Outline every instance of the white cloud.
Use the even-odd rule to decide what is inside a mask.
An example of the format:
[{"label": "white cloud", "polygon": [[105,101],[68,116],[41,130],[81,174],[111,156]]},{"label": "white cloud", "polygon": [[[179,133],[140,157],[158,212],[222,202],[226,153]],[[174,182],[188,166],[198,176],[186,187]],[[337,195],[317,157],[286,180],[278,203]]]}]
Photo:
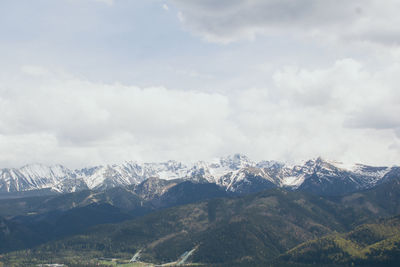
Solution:
[{"label": "white cloud", "polygon": [[[2,153],[0,160],[1,166],[18,166],[30,162],[59,163],[74,167],[107,162],[115,162],[132,159],[149,161],[170,159],[185,160],[206,159],[234,152],[243,152],[256,159],[271,159],[295,161],[319,156],[344,161],[358,161],[371,164],[397,164],[400,155],[399,134],[400,94],[397,90],[399,67],[395,62],[381,69],[370,70],[361,62],[350,58],[339,60],[327,67],[313,69],[295,66],[278,68],[272,75],[272,83],[269,87],[252,88],[230,92],[223,94],[176,90],[163,87],[149,87],[143,88],[115,83],[109,84],[85,80],[52,71],[44,75],[34,75],[24,67],[21,73],[13,79],[3,73],[0,77],[0,146]],[[45,70],[38,65],[34,70]]]},{"label": "white cloud", "polygon": [[389,74],[395,72],[398,65],[394,64],[378,71],[367,70],[360,62],[350,59],[339,60],[330,67],[312,70],[298,67],[287,67],[275,72],[273,87],[253,89],[239,92],[234,98],[236,122],[248,140],[252,140],[253,153],[264,154],[264,158],[271,158],[296,161],[320,155],[327,158],[348,161],[356,161],[372,164],[397,164],[400,153],[398,149],[400,121],[397,114],[400,114],[400,92],[395,88],[400,81],[400,77]]},{"label": "white cloud", "polygon": [[[180,158],[200,156],[218,148],[221,136],[227,134],[231,126],[227,118],[230,112],[228,100],[225,96],[214,94],[190,91],[169,90],[162,87],[142,88],[117,84],[109,84],[95,83],[74,78],[56,75],[52,77],[28,79],[26,84],[8,84],[0,89],[0,111],[2,115],[0,119],[3,155],[16,159],[17,163],[33,161],[31,154],[42,154],[34,157],[48,161],[54,158],[77,166],[84,155],[75,159],[65,156],[75,151],[81,151],[82,155],[88,154],[88,160],[102,158],[106,161],[115,161],[129,159],[129,154],[150,159]],[[22,155],[20,150],[14,150],[6,143],[19,142],[32,152]],[[49,150],[57,155],[47,154]],[[21,80],[27,79],[24,75]],[[8,161],[3,158],[3,163]],[[32,142],[31,146],[26,144]]]},{"label": "white cloud", "polygon": [[163,9],[167,11],[169,11],[169,6],[168,5],[164,3],[162,6]]},{"label": "white cloud", "polygon": [[294,34],[302,37],[306,35],[323,39],[333,39],[365,41],[386,44],[400,44],[398,25],[400,21],[397,11],[399,7],[398,1],[392,0],[385,1],[371,0],[338,1],[334,0],[235,0],[212,1],[196,0],[172,0],[180,11],[184,22],[188,28],[208,41],[215,42],[227,43],[243,39],[253,39],[258,35],[269,35],[274,36],[284,34]]},{"label": "white cloud", "polygon": [[179,21],[182,22],[186,21],[185,20],[184,16],[182,12],[178,12],[177,16]]},{"label": "white cloud", "polygon": [[47,69],[40,66],[30,65],[25,65],[21,67],[21,71],[25,73],[26,74],[33,76],[44,76],[49,74],[50,73]]}]

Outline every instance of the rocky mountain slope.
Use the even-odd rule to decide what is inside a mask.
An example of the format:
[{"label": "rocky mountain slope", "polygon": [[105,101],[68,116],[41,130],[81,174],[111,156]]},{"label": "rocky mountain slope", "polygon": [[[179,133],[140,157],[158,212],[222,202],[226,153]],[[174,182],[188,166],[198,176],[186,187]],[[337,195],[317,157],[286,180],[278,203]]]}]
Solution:
[{"label": "rocky mountain slope", "polygon": [[76,170],[71,170],[60,165],[48,166],[38,164],[28,165],[18,169],[0,169],[0,195],[18,192],[30,192],[36,190],[45,190],[62,193],[73,192],[89,189],[94,190],[103,190],[119,186],[137,185],[150,178],[156,177],[164,180],[181,179],[197,182],[203,182],[214,183],[230,192],[247,193],[275,187],[284,187],[294,190],[298,190],[327,195],[338,195],[359,190],[368,189],[381,182],[390,179],[387,175],[400,170],[398,167],[375,167],[358,164],[347,166],[337,162],[327,161],[320,158],[307,161],[303,164],[293,166],[273,161],[253,162],[244,155],[237,154],[208,162],[202,161],[189,165],[174,161],[170,161],[162,163],[149,163],[127,162],[120,164],[92,167]]}]

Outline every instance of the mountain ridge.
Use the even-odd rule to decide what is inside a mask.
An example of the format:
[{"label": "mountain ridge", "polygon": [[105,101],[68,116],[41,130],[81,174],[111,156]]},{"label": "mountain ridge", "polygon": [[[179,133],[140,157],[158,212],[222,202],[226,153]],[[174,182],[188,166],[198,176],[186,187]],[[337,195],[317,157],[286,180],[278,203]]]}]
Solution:
[{"label": "mountain ridge", "polygon": [[254,192],[261,189],[276,187],[282,187],[294,190],[300,190],[320,194],[335,195],[370,188],[384,180],[385,175],[400,167],[377,167],[360,164],[347,166],[339,162],[323,160],[321,157],[306,161],[301,165],[290,165],[275,161],[266,161],[254,162],[244,155],[236,154],[220,158],[210,162],[199,161],[190,165],[186,165],[180,162],[171,160],[159,163],[140,163],[133,161],[127,161],[121,164],[103,165],[72,170],[60,165],[47,166],[42,164],[36,164],[26,165],[20,168],[10,168],[0,169],[0,195],[9,193],[24,192],[47,189],[55,193],[66,193],[80,191],[89,189],[94,190],[101,190],[121,186],[138,185],[147,179],[155,177],[165,180],[180,179],[199,182],[214,183],[228,191],[242,193]]}]

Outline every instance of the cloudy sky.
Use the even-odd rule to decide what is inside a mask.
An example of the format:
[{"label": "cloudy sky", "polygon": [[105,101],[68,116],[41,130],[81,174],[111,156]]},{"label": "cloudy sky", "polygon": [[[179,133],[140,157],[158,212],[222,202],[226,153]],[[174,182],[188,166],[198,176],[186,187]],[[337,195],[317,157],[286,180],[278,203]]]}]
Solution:
[{"label": "cloudy sky", "polygon": [[400,18],[400,2],[396,0],[171,0],[1,0],[0,8],[0,167],[17,167],[28,163],[63,164],[70,167],[119,162],[126,160],[157,161],[172,159],[187,161],[203,160],[238,152],[243,153],[256,160],[267,159],[295,162],[319,156],[333,160],[381,165],[400,164]]}]

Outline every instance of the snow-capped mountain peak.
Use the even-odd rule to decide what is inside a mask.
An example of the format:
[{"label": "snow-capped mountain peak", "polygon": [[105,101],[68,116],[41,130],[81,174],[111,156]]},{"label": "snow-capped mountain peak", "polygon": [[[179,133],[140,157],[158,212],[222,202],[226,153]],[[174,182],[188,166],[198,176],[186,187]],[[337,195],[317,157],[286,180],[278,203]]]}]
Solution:
[{"label": "snow-capped mountain peak", "polygon": [[141,163],[134,161],[127,161],[121,164],[105,165],[84,168],[77,170],[71,170],[60,165],[47,166],[40,164],[33,164],[24,166],[18,169],[0,169],[0,192],[10,192],[27,191],[41,189],[50,189],[57,192],[70,192],[88,189],[100,190],[118,186],[137,185],[152,177],[165,180],[180,179],[202,182],[214,183],[230,191],[245,192],[255,191],[270,187],[284,187],[294,190],[303,190],[317,192],[335,193],[368,188],[378,183],[393,168],[387,167],[375,167],[359,164],[346,165],[342,163],[318,158],[306,161],[302,164],[291,166],[275,161],[262,161],[257,163],[251,160],[246,155],[236,154],[230,156],[219,158],[210,162],[200,161],[186,165],[180,162],[171,160],[166,162],[156,163]]}]

